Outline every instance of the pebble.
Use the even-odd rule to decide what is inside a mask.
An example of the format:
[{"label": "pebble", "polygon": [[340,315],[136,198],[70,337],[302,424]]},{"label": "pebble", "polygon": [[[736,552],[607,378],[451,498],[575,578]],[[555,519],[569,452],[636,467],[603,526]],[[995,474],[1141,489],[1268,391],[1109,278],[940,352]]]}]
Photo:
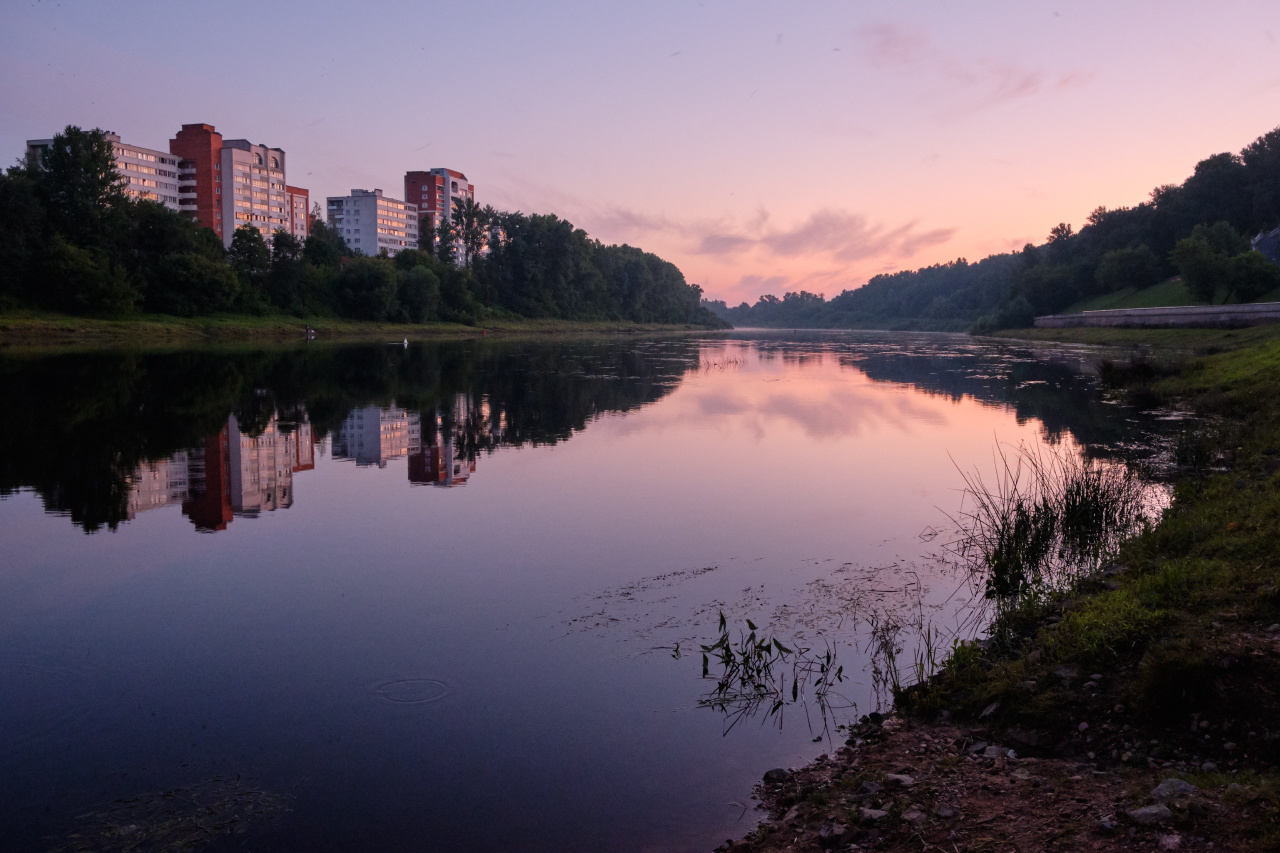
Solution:
[{"label": "pebble", "polygon": [[1143,825],[1153,825],[1169,820],[1172,816],[1168,807],[1164,803],[1131,810],[1128,814],[1136,823]]},{"label": "pebble", "polygon": [[919,806],[913,805],[902,813],[902,819],[910,823],[920,823],[926,820],[927,815]]},{"label": "pebble", "polygon": [[1081,722],[1078,727],[1078,730],[1083,733],[1089,729],[1089,724],[1086,722]]},{"label": "pebble", "polygon": [[880,820],[887,815],[887,811],[864,807],[859,807],[859,815],[862,821],[867,822],[875,822]]},{"label": "pebble", "polygon": [[1113,815],[1106,815],[1099,820],[1099,828],[1106,834],[1110,834],[1114,832],[1117,825]]},{"label": "pebble", "polygon": [[859,795],[870,796],[881,792],[885,789],[880,784],[873,781],[864,781],[859,788]]},{"label": "pebble", "polygon": [[955,817],[956,811],[953,807],[945,803],[938,803],[934,809],[934,814],[940,818],[947,819]]},{"label": "pebble", "polygon": [[1227,742],[1223,744],[1223,748],[1228,751],[1232,751],[1237,748],[1237,744],[1233,742]]},{"label": "pebble", "polygon": [[1169,778],[1161,782],[1150,794],[1151,800],[1162,801],[1174,797],[1193,794],[1197,791],[1196,787],[1181,779]]},{"label": "pebble", "polygon": [[1205,761],[1200,765],[1200,769],[1205,772],[1213,772],[1217,771],[1218,767],[1215,762],[1211,761]]},{"label": "pebble", "polygon": [[908,775],[898,774],[886,774],[885,778],[887,782],[890,782],[905,787],[911,786],[915,782],[914,778]]},{"label": "pebble", "polygon": [[788,780],[791,774],[785,768],[774,768],[764,772],[763,781],[768,784],[780,784]]},{"label": "pebble", "polygon": [[1177,834],[1171,834],[1169,835],[1160,836],[1159,841],[1160,850],[1177,850],[1181,848],[1182,837]]}]

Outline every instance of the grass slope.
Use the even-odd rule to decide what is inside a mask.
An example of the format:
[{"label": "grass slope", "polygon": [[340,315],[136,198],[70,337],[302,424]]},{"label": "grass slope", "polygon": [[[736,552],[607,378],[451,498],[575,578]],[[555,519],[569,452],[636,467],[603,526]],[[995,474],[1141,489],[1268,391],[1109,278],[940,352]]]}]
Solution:
[{"label": "grass slope", "polygon": [[[1004,647],[959,646],[933,679],[898,695],[899,708],[922,719],[984,720],[995,736],[1026,753],[1086,758],[1104,770],[1110,766],[1144,767],[1180,775],[1203,787],[1239,782],[1253,792],[1245,822],[1232,830],[1248,849],[1276,849],[1280,841],[1280,344],[1275,327],[1236,333],[1216,332],[1219,344],[1240,344],[1227,351],[1192,358],[1174,375],[1152,377],[1119,392],[1183,406],[1203,416],[1174,450],[1181,463],[1173,504],[1161,521],[1125,545],[1113,575],[1087,580],[1035,613],[1022,612],[1007,623],[1016,639]],[[1184,331],[1160,330],[1184,353],[1195,346]],[[1112,343],[1125,336],[1150,344],[1150,334],[1108,330]]]}]

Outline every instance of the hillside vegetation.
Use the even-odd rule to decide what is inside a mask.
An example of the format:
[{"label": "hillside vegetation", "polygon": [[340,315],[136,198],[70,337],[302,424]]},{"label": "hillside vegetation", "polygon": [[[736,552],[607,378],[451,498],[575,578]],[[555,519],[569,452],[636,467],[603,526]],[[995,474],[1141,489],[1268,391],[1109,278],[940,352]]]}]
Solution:
[{"label": "hillside vegetation", "polygon": [[[829,299],[804,291],[762,296],[754,305],[727,306],[722,300],[703,304],[737,326],[836,328],[894,328],[983,331],[1030,326],[1033,316],[1106,303],[1096,301],[1113,294],[1146,295],[1136,300],[1145,305],[1166,297],[1177,300],[1168,304],[1254,301],[1280,287],[1280,267],[1250,247],[1250,237],[1280,226],[1280,131],[1279,127],[1246,146],[1239,154],[1221,153],[1202,160],[1184,183],[1153,188],[1148,200],[1131,207],[1094,209],[1078,232],[1067,222],[1054,227],[1042,245],[1027,244],[1020,252],[993,255],[973,263],[963,259],[914,270],[874,276],[867,284]],[[1170,285],[1168,291],[1153,290],[1175,275],[1181,277],[1181,289]]]}]

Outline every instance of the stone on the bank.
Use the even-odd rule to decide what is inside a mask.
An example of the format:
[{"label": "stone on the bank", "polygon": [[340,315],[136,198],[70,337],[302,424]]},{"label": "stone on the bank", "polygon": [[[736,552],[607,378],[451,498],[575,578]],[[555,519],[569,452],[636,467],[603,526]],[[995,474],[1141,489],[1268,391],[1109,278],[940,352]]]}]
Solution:
[{"label": "stone on the bank", "polygon": [[1175,834],[1160,836],[1159,841],[1159,845],[1162,850],[1167,850],[1171,851],[1180,849],[1182,841],[1181,835]]},{"label": "stone on the bank", "polygon": [[1131,810],[1128,814],[1136,823],[1143,825],[1154,825],[1168,820],[1172,817],[1169,809],[1164,803]]},{"label": "stone on the bank", "polygon": [[945,803],[938,803],[934,809],[934,814],[940,818],[947,819],[955,817],[956,811],[953,807]]},{"label": "stone on the bank", "polygon": [[1113,815],[1106,815],[1099,820],[1099,829],[1105,834],[1112,834],[1116,829],[1117,825]]},{"label": "stone on the bank", "polygon": [[1218,767],[1216,763],[1212,761],[1205,761],[1200,765],[1200,769],[1205,772],[1213,772],[1217,771]]},{"label": "stone on the bank", "polygon": [[901,814],[903,820],[910,823],[919,823],[925,821],[927,816],[923,809],[916,805],[913,805]]},{"label": "stone on the bank", "polygon": [[832,846],[840,840],[846,833],[847,829],[845,825],[841,823],[832,823],[826,825],[819,830],[818,836],[824,847]]},{"label": "stone on the bank", "polygon": [[860,819],[864,822],[873,823],[882,819],[887,816],[887,811],[865,807],[859,807],[859,813]]},{"label": "stone on the bank", "polygon": [[785,769],[781,768],[774,768],[767,771],[763,777],[763,781],[768,784],[780,784],[788,780],[791,774]]},{"label": "stone on the bank", "polygon": [[872,781],[864,781],[859,788],[859,794],[865,796],[871,796],[879,793],[883,791],[883,786],[876,782]]},{"label": "stone on the bank", "polygon": [[1184,780],[1173,778],[1169,778],[1160,783],[1151,793],[1151,799],[1158,801],[1163,801],[1174,797],[1192,794],[1196,792],[1197,788]]},{"label": "stone on the bank", "polygon": [[908,787],[914,784],[914,778],[908,775],[900,774],[886,774],[885,779],[888,782],[905,787]]}]

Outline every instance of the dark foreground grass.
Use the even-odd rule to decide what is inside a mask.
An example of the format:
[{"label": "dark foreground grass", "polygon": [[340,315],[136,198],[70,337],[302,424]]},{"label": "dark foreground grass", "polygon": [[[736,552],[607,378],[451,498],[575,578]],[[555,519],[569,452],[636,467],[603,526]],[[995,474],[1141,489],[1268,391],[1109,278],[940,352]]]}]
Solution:
[{"label": "dark foreground grass", "polygon": [[[977,720],[1018,751],[1093,760],[1102,769],[1116,765],[1161,768],[1195,780],[1249,778],[1255,790],[1280,789],[1280,339],[1249,329],[1249,346],[1187,360],[1176,375],[1130,371],[1145,396],[1196,411],[1213,425],[1193,427],[1198,447],[1184,453],[1172,504],[1160,522],[1124,543],[1112,567],[1045,601],[1001,615],[1003,643],[958,646],[940,672],[926,683],[899,692],[898,708],[923,719]],[[1252,824],[1240,828],[1264,850],[1280,843],[1280,819],[1274,796],[1247,810]],[[1124,384],[1124,370],[1113,375],[1113,383]]]}]

